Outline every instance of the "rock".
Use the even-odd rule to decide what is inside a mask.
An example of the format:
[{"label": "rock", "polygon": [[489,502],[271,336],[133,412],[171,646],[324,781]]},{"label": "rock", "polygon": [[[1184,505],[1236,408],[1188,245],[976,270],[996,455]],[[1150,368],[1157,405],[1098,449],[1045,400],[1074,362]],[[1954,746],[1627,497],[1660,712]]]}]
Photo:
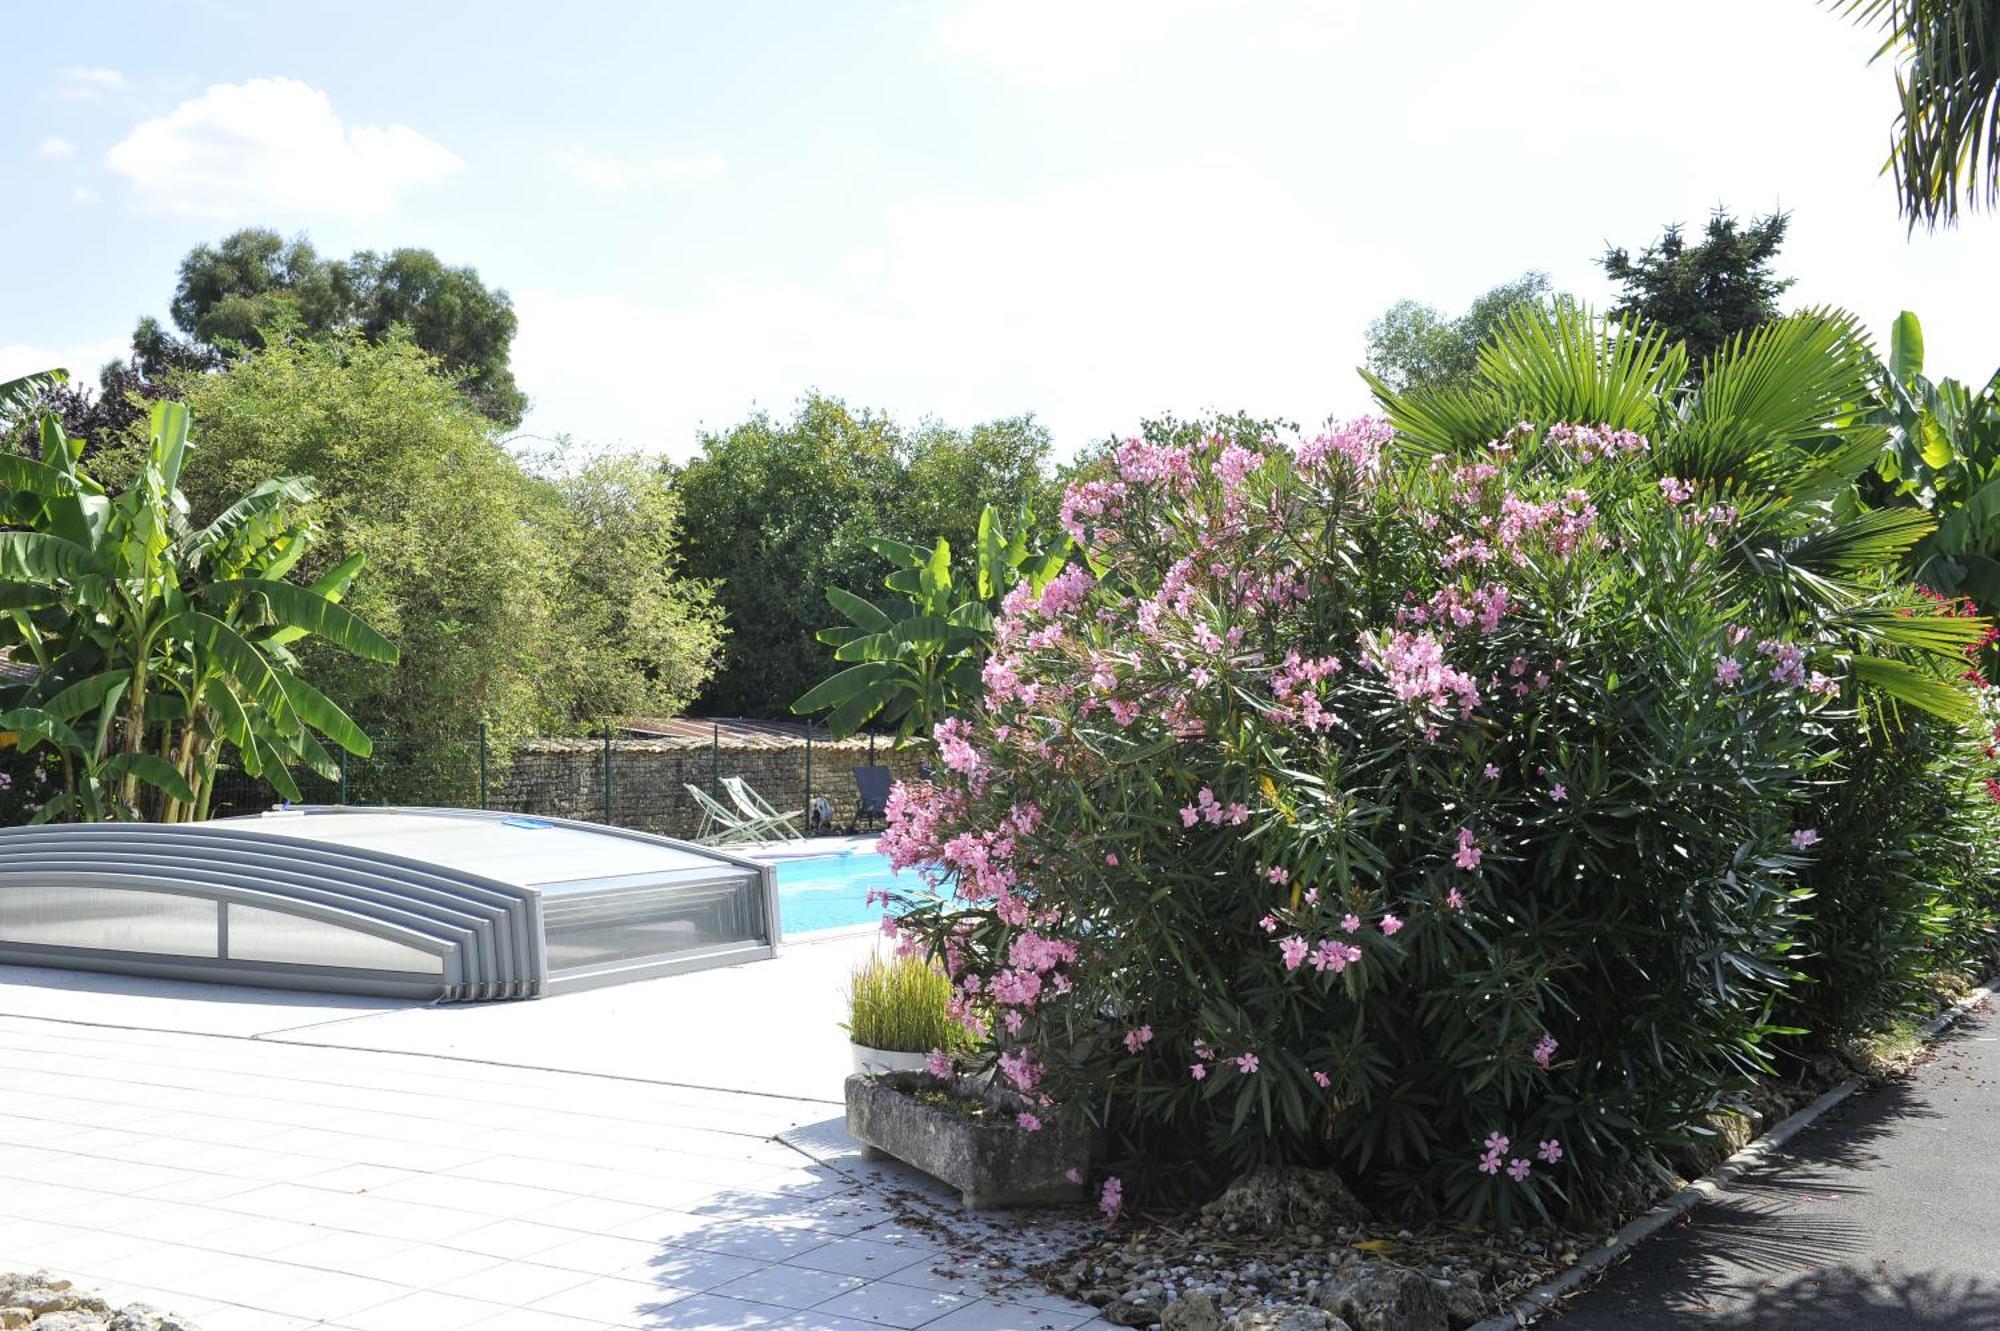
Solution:
[{"label": "rock", "polygon": [[1228,1228],[1256,1234],[1274,1234],[1294,1225],[1320,1230],[1341,1221],[1365,1220],[1366,1211],[1334,1171],[1285,1166],[1259,1166],[1232,1182],[1217,1199],[1203,1208],[1203,1214]]},{"label": "rock", "polygon": [[1212,1295],[1204,1291],[1195,1291],[1187,1294],[1166,1308],[1161,1319],[1161,1331],[1224,1331],[1224,1323],[1221,1311]]},{"label": "rock", "polygon": [[0,1306],[0,1331],[17,1331],[28,1326],[37,1315],[22,1306]]},{"label": "rock", "polygon": [[1700,1136],[1670,1154],[1676,1168],[1688,1178],[1698,1178],[1709,1173],[1752,1140],[1756,1125],[1748,1115],[1732,1110],[1719,1110],[1703,1116],[1697,1125],[1711,1135]]},{"label": "rock", "polygon": [[1100,1310],[1103,1319],[1116,1325],[1130,1327],[1147,1327],[1161,1320],[1161,1309],[1157,1300],[1148,1300],[1128,1292],[1107,1304]]},{"label": "rock", "polygon": [[1300,1306],[1253,1309],[1240,1313],[1228,1323],[1227,1331],[1352,1331],[1346,1322],[1322,1309]]},{"label": "rock", "polygon": [[104,1319],[84,1312],[67,1310],[45,1312],[29,1325],[29,1331],[107,1331],[107,1324]]},{"label": "rock", "polygon": [[1345,1320],[1354,1331],[1448,1331],[1446,1297],[1426,1275],[1385,1261],[1369,1261],[1348,1266],[1318,1294],[1317,1305]]},{"label": "rock", "polygon": [[1455,1282],[1445,1293],[1447,1317],[1454,1323],[1470,1324],[1483,1320],[1487,1313],[1487,1304],[1476,1286]]}]

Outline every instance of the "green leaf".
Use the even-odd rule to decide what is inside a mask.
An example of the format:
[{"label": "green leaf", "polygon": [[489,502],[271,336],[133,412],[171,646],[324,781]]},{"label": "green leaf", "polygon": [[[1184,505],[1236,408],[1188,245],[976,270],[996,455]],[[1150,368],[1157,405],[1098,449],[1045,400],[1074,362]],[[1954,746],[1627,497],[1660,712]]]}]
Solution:
[{"label": "green leaf", "polygon": [[293,710],[305,724],[318,730],[347,751],[364,758],[372,754],[372,741],[341,708],[303,680],[288,672],[279,671],[277,678]]},{"label": "green leaf", "polygon": [[1924,360],[1924,345],[1921,324],[1916,314],[1907,310],[1900,313],[1891,328],[1889,370],[1894,380],[1899,383],[1907,383],[1922,372]]},{"label": "green leaf", "polygon": [[917,570],[923,568],[928,560],[930,553],[904,542],[884,537],[867,538],[863,543],[865,547],[903,569]]},{"label": "green leaf", "polygon": [[1856,680],[1901,701],[1946,719],[1961,722],[1969,720],[1976,714],[1976,702],[1966,690],[1933,674],[1916,669],[1908,663],[1883,657],[1855,656],[1848,659],[1849,669]]},{"label": "green leaf", "polygon": [[196,797],[184,776],[167,761],[152,753],[138,752],[117,754],[106,760],[98,769],[101,776],[108,780],[130,775],[184,803],[192,803]]},{"label": "green leaf", "polygon": [[205,591],[211,599],[227,606],[253,595],[263,600],[282,625],[319,636],[363,658],[392,664],[399,658],[396,647],[349,611],[314,591],[283,582],[264,579],[229,579],[212,583]]},{"label": "green leaf", "polygon": [[47,585],[60,581],[75,582],[101,570],[92,552],[84,546],[50,535],[27,531],[0,532],[0,579],[37,583]]},{"label": "green leaf", "polygon": [[98,710],[110,699],[118,697],[130,683],[131,673],[130,669],[117,669],[100,673],[70,685],[42,704],[45,711],[66,721],[73,721]]},{"label": "green leaf", "polygon": [[890,627],[892,621],[889,615],[873,603],[837,587],[830,586],[825,590],[828,601],[857,627],[868,632],[880,632]]},{"label": "green leaf", "polygon": [[50,743],[81,756],[87,753],[82,737],[61,718],[41,708],[15,708],[0,714],[0,732],[14,733],[23,751],[30,751],[41,743]]},{"label": "green leaf", "polygon": [[883,662],[868,662],[840,672],[821,682],[792,704],[791,709],[794,714],[807,714],[838,706],[866,689],[877,687],[895,673],[894,667]]}]

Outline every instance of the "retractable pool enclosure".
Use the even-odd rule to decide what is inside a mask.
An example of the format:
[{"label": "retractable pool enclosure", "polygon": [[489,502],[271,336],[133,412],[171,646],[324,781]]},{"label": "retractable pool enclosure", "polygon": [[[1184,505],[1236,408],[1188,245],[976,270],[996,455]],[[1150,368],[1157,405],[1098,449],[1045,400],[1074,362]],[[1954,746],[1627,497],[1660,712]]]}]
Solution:
[{"label": "retractable pool enclosure", "polygon": [[0,829],[0,963],[46,965],[152,976],[451,1001],[527,997],[769,957],[776,939],[775,883],[770,866],[714,849],[596,824],[460,810],[308,807],[196,824],[101,823]]}]

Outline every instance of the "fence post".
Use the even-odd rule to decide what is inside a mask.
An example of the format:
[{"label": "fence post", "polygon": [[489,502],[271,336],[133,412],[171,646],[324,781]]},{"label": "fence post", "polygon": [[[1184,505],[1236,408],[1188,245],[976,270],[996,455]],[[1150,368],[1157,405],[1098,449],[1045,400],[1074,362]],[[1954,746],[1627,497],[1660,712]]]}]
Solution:
[{"label": "fence post", "polygon": [[720,793],[720,755],[719,720],[713,722],[712,755],[712,793]]},{"label": "fence post", "polygon": [[809,836],[813,831],[812,745],[812,720],[809,716],[805,723],[806,734],[805,755],[805,825]]},{"label": "fence post", "polygon": [[479,747],[479,807],[483,811],[489,807],[489,729],[487,721],[480,721],[478,735]]},{"label": "fence post", "polygon": [[336,749],[338,769],[338,795],[337,802],[342,805],[347,804],[348,780],[348,751],[344,748]]},{"label": "fence post", "polygon": [[613,825],[613,729],[608,723],[604,730],[603,765],[603,822],[607,825]]}]

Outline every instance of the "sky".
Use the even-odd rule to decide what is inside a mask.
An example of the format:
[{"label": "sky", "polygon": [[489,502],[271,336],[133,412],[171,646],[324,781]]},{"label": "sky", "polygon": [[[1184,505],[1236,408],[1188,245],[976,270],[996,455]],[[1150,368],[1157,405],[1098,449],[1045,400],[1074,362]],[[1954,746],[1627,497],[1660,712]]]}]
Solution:
[{"label": "sky", "polygon": [[701,434],[819,390],[905,419],[957,424],[1033,412],[1065,453],[1165,411],[1241,410],[1311,425],[1368,408],[1357,366],[1369,321],[1404,296],[1456,313],[1482,290],[1531,268],[1599,306],[1612,294],[1595,262],[1608,243],[1640,249],[1673,220],[1697,229],[1712,208],[1793,214],[1779,269],[1797,278],[1786,305],[1852,308],[1882,337],[1900,309],[1922,315],[1931,372],[1984,381],[2000,363],[2000,221],[1976,216],[1954,230],[1908,234],[1881,168],[1895,103],[1891,69],[1867,64],[1876,39],[1811,0],[1415,0],[1401,4],[1271,0],[615,0],[257,4],[231,0],[99,1],[59,24],[0,3],[17,47],[0,143],[11,206],[0,214],[0,377],[59,363],[92,380],[144,313],[164,317],[182,254],[248,224],[308,235],[323,254],[422,245],[511,293],[520,319],[513,367],[533,403],[524,433],[688,456]]}]

